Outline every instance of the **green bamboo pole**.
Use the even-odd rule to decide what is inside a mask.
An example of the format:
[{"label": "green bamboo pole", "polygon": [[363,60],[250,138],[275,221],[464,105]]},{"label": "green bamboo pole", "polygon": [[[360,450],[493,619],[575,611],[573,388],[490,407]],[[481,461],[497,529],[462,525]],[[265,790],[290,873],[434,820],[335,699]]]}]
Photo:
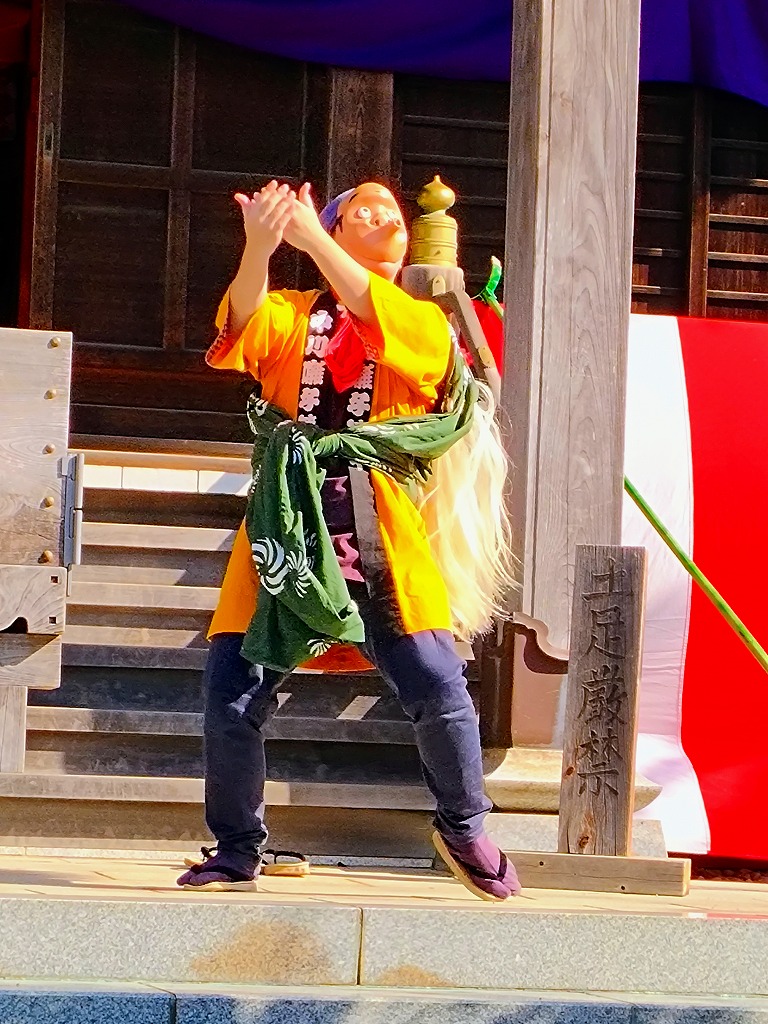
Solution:
[{"label": "green bamboo pole", "polygon": [[758,642],[716,589],[672,536],[631,482],[624,476],[624,488],[667,546],[751,652],[764,670],[768,672],[768,654]]},{"label": "green bamboo pole", "polygon": [[[753,655],[764,670],[768,673],[768,654],[716,589],[672,536],[631,482],[625,475],[624,480],[625,489],[668,547]],[[494,295],[501,275],[501,263],[493,256],[491,274],[488,282],[478,297],[483,299],[503,322],[504,312]]]}]

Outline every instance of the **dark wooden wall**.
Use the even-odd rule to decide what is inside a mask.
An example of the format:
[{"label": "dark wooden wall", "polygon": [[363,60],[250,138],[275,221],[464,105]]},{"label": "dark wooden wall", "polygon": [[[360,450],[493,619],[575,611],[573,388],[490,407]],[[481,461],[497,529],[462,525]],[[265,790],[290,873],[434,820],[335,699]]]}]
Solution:
[{"label": "dark wooden wall", "polygon": [[[31,264],[22,266],[22,293],[30,295],[27,324],[73,330],[76,338],[72,429],[81,433],[245,440],[242,412],[248,382],[206,370],[201,355],[212,336],[212,313],[236,265],[242,233],[232,191],[255,189],[273,176],[292,182],[311,179],[321,200],[363,176],[400,186],[411,211],[419,188],[437,172],[460,194],[455,213],[461,228],[461,259],[473,288],[487,277],[490,254],[503,256],[505,208],[508,89],[504,84],[456,82],[325,68],[245,51],[144,16],[111,0],[43,0],[39,147],[34,195],[34,233]],[[633,286],[636,310],[760,319],[768,317],[768,110],[733,96],[681,87],[648,85],[641,90]],[[287,248],[276,258],[273,279],[278,286],[310,286],[313,270]]]}]

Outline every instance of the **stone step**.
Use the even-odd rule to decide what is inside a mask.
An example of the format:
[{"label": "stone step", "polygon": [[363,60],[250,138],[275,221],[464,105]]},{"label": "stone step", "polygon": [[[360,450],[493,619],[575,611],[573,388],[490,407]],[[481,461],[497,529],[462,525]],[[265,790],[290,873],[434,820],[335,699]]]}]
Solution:
[{"label": "stone step", "polygon": [[[34,721],[27,729],[25,772],[33,774],[87,776],[151,776],[159,778],[201,778],[204,770],[200,729],[195,732],[108,732],[104,730],[35,730]],[[269,778],[294,784],[321,782],[341,786],[361,784],[388,786],[396,784],[421,786],[421,772],[412,734],[401,744],[362,739],[355,742],[333,740],[329,734],[318,740],[304,734],[301,726],[288,730],[289,736],[285,738],[279,725],[267,740]],[[375,727],[368,735],[375,736]]]},{"label": "stone step", "polygon": [[[109,801],[162,804],[191,804],[203,806],[203,782],[201,778],[72,774],[0,773],[0,801],[10,796],[36,799],[90,801]],[[333,807],[352,808],[430,811],[435,803],[423,784],[378,781],[374,783],[283,781],[269,780],[266,785],[265,798],[269,806]]]},{"label": "stone step", "polygon": [[155,613],[182,610],[212,612],[217,606],[219,588],[199,586],[141,584],[130,582],[83,582],[76,578],[71,583],[68,598],[68,607],[99,608],[143,609]]},{"label": "stone step", "polygon": [[252,447],[249,443],[216,441],[209,440],[105,435],[101,434],[73,433],[70,437],[70,449],[93,452],[128,453],[137,453],[149,456],[166,455],[200,456],[204,458],[222,458],[249,459]]},{"label": "stone step", "polygon": [[735,1024],[768,1024],[768,998],[651,996],[645,993],[587,994],[579,992],[509,991],[480,989],[440,992],[354,986],[253,986],[220,984],[166,983],[159,985],[126,982],[0,981],[0,1018],[19,1024],[42,1024],[75,1021],[79,1024],[138,1024],[233,1024],[363,1024],[459,1024],[548,1024],[555,1021],[571,1024],[712,1024],[713,1020]]},{"label": "stone step", "polygon": [[62,650],[62,665],[76,667],[151,670],[157,669],[183,671],[196,670],[202,672],[206,663],[208,651],[206,646],[192,647],[155,647],[147,645],[131,647],[106,642],[100,643],[93,639],[89,640],[86,634],[77,635],[64,642]]},{"label": "stone step", "polygon": [[[183,736],[200,737],[202,733],[202,714],[193,712],[159,711],[107,710],[83,708],[29,706],[27,714],[27,732],[95,734],[145,736]],[[350,717],[315,717],[278,713],[263,729],[268,740],[277,740],[414,745],[413,727],[402,715],[399,721],[376,717],[365,720],[351,717],[356,701],[358,706],[369,698],[355,696],[350,703]]]},{"label": "stone step", "polygon": [[[531,992],[523,1021],[611,1021],[610,1013],[623,1024],[691,1020],[685,1006],[710,1006],[706,1021],[760,1021],[742,999],[768,996],[768,914],[752,913],[743,893],[739,911],[719,912],[730,900],[714,898],[709,886],[700,884],[684,900],[528,890],[522,898],[492,907],[473,899],[451,879],[427,871],[317,870],[306,880],[263,880],[258,893],[190,893],[173,890],[178,864],[97,865],[8,857],[3,859],[3,879],[17,878],[16,893],[5,884],[0,902],[4,933],[2,971],[10,978],[142,983],[167,992],[176,983],[240,984],[246,989],[222,996],[217,1017],[206,1016],[201,1001],[183,1019],[249,1022],[281,1020],[262,1004],[265,999],[364,997],[358,988],[377,987],[379,998],[391,996],[406,1007],[388,1021],[467,1020],[428,1010],[429,1003],[474,1002],[482,989],[488,1002],[482,1024],[495,1024]],[[298,1004],[292,1021],[370,1021],[365,1012],[328,1006],[326,1014]],[[293,993],[248,989],[256,985],[293,987]],[[308,986],[339,986],[345,991],[305,992]],[[580,1016],[572,1004],[586,1003],[591,1014]],[[754,897],[754,907],[765,909],[765,897]]]},{"label": "stone step", "polygon": [[83,523],[82,541],[84,545],[106,547],[151,548],[181,551],[230,551],[236,531],[232,529],[198,528],[187,526],[170,526],[137,524],[129,523],[87,521]]}]

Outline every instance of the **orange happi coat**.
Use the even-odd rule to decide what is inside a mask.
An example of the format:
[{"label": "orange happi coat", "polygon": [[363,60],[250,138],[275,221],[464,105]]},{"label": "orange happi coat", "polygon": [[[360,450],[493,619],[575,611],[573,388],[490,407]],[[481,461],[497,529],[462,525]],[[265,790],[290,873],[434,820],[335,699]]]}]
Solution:
[{"label": "orange happi coat", "polygon": [[[434,303],[412,299],[398,287],[372,273],[371,290],[379,330],[363,330],[368,356],[377,363],[370,421],[428,413],[435,405],[438,387],[445,374],[451,349],[451,335],[444,315]],[[254,314],[238,338],[227,332],[228,295],[223,301],[216,321],[221,332],[205,358],[212,367],[249,373],[261,383],[263,397],[296,418],[309,315],[319,292],[279,291],[269,293],[266,301]],[[404,633],[451,628],[451,616],[446,588],[434,562],[421,515],[403,489],[389,477],[373,470],[371,474],[382,547],[388,562]],[[208,636],[226,632],[245,633],[256,606],[258,579],[243,524],[235,541]],[[365,663],[355,650],[336,647],[311,665],[334,670],[357,670]]]}]

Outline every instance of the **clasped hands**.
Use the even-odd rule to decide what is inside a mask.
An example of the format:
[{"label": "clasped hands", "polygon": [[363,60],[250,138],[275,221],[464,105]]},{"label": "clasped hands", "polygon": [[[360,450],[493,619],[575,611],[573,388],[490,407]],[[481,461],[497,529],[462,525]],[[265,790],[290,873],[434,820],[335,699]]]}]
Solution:
[{"label": "clasped hands", "polygon": [[235,194],[235,198],[242,210],[247,243],[265,256],[271,255],[283,240],[301,251],[309,252],[317,240],[325,235],[311,196],[311,185],[305,182],[299,189],[298,193],[285,184],[280,185],[274,180],[250,197],[242,193]]}]

